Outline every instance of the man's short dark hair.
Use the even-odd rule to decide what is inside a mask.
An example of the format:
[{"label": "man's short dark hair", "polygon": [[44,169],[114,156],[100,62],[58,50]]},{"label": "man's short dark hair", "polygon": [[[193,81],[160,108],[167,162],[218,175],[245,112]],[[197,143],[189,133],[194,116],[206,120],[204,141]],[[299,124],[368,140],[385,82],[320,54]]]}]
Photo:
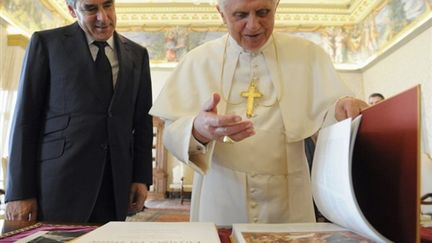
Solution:
[{"label": "man's short dark hair", "polygon": [[372,93],[369,97],[369,98],[374,97],[378,97],[382,99],[383,101],[385,99],[383,95],[380,93]]}]

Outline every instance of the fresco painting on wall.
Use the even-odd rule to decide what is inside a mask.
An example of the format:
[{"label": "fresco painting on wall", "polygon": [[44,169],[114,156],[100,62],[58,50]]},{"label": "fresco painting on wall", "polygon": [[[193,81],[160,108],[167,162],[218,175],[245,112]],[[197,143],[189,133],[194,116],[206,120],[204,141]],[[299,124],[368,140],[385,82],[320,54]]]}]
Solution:
[{"label": "fresco painting on wall", "polygon": [[318,41],[313,41],[320,45],[328,54],[334,63],[343,63],[346,59],[346,54],[347,46],[346,48],[347,35],[347,31],[342,27],[338,26],[336,27],[332,27],[322,28],[319,33]]},{"label": "fresco painting on wall", "polygon": [[156,60],[160,60],[160,61],[164,60],[165,55],[164,51],[162,54],[161,51],[164,50],[164,32],[122,32],[123,35],[148,49],[150,58],[152,61]]},{"label": "fresco painting on wall", "polygon": [[400,2],[403,7],[404,16],[403,16],[408,22],[412,22],[414,20],[420,15],[426,11],[427,5],[426,7],[426,2],[423,0],[400,0]]},{"label": "fresco painting on wall", "polygon": [[144,46],[148,49],[150,58],[153,63],[178,62],[187,52],[200,45],[210,40],[216,39],[224,34],[224,32],[198,32],[188,31],[188,29],[184,27],[175,27],[162,32],[122,32],[123,35]]},{"label": "fresco painting on wall", "polygon": [[[415,21],[426,13],[430,13],[431,11],[427,4],[432,4],[432,0],[389,0],[388,3],[375,10],[361,22],[355,25],[349,26],[334,26],[321,28],[317,31],[311,32],[290,32],[290,34],[307,39],[321,46],[329,55],[332,60],[335,64],[360,64],[378,52],[382,50],[391,44],[395,37],[405,32],[409,24]],[[185,27],[174,27],[161,32],[123,33],[127,36],[148,48],[153,63],[164,62],[178,62],[181,58],[186,53],[195,47],[205,42],[219,37],[225,33],[221,32],[198,32],[190,30]]]},{"label": "fresco painting on wall", "polygon": [[[335,63],[358,64],[387,47],[397,35],[404,33],[409,25],[426,13],[431,12],[427,5],[426,0],[389,0],[387,4],[374,11],[360,23],[354,26],[328,27],[323,28],[318,32],[322,35],[320,44],[323,48],[330,56]],[[432,0],[427,0],[430,6]]]},{"label": "fresco painting on wall", "polygon": [[[310,32],[290,32],[291,34],[308,39],[320,45],[329,55],[335,64],[355,64],[360,65],[365,62],[376,53],[382,51],[393,43],[396,37],[404,33],[409,25],[423,18],[432,18],[432,0],[388,0],[386,4],[380,6],[369,14],[363,21],[355,25],[347,26],[337,26],[323,27]],[[188,51],[205,42],[216,38],[224,34],[223,32],[198,32],[191,28],[177,26],[179,27],[167,27],[161,32],[124,32],[123,34],[149,49],[150,56],[153,63],[161,63],[165,62],[172,63],[178,62]],[[33,4],[28,4],[29,0],[0,0],[0,12],[21,24],[30,33],[37,30],[53,28],[67,24],[66,20],[54,14],[45,7],[41,1],[31,1]]]},{"label": "fresco painting on wall", "polygon": [[389,5],[386,5],[379,11],[375,17],[376,27],[376,29],[378,33],[378,42],[380,43],[384,43],[390,41],[391,39],[395,34],[393,30],[392,26],[394,26],[392,18],[392,13],[391,9]]}]

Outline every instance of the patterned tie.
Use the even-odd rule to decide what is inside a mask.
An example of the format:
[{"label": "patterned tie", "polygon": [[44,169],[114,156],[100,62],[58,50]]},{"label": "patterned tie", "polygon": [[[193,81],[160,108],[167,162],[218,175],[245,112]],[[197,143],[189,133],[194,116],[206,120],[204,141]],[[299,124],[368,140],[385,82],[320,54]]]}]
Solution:
[{"label": "patterned tie", "polygon": [[105,100],[109,102],[110,101],[113,94],[113,90],[112,71],[111,65],[105,53],[105,46],[108,46],[107,42],[103,41],[94,41],[93,44],[95,44],[99,49],[95,62],[96,69],[97,81],[99,82],[99,86],[101,90],[104,95]]}]

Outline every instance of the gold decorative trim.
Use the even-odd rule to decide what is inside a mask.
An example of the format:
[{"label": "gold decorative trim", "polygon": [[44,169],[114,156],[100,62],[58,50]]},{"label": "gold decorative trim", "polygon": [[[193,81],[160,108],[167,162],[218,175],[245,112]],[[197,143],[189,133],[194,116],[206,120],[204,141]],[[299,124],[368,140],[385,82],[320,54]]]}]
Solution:
[{"label": "gold decorative trim", "polygon": [[7,42],[8,46],[19,46],[24,48],[24,49],[26,48],[29,41],[28,37],[21,34],[8,34],[7,37]]},{"label": "gold decorative trim", "polygon": [[[320,39],[322,47],[327,51],[339,70],[356,70],[364,68],[386,52],[392,47],[406,39],[410,29],[424,28],[424,23],[432,21],[432,4],[425,2],[427,10],[422,14],[418,11],[415,20],[403,20],[403,15],[396,16],[393,22],[399,21],[403,23],[403,29],[394,30],[393,25],[385,26],[389,31],[384,32],[386,36],[380,37],[376,34],[376,29],[367,27],[375,25],[376,17],[385,7],[400,8],[400,6],[392,6],[390,0],[349,0],[316,4],[317,0],[294,0],[295,4],[290,3],[286,0],[279,5],[276,16],[275,32],[296,32],[301,35]],[[156,32],[167,33],[175,29],[180,29],[184,32],[190,33],[197,32],[226,32],[226,27],[212,4],[193,4],[192,0],[187,3],[179,3],[180,0],[149,0],[145,3],[136,1],[132,3],[118,0],[116,4],[117,20],[117,31],[122,32],[134,32],[151,36],[166,42],[160,33],[145,33],[149,32]],[[45,8],[54,15],[45,19],[46,26],[31,24],[31,18],[21,13],[16,14],[12,11],[4,11],[0,2],[0,17],[10,24],[28,32],[29,36],[33,31],[66,25],[75,21],[70,15],[64,0],[39,0],[37,7],[46,12]],[[153,66],[160,66],[168,60],[164,60],[164,43],[152,47],[158,53],[151,62]],[[28,40],[25,36],[23,40],[18,39],[13,34],[8,39],[9,44],[26,47]],[[359,56],[364,57],[363,60],[358,60]],[[380,26],[387,25],[380,21]],[[202,35],[195,33],[198,38]],[[362,27],[369,31],[362,31]]]},{"label": "gold decorative trim", "polygon": [[[189,3],[116,3],[116,9],[118,22],[117,25],[120,30],[124,28],[133,28],[140,31],[147,31],[157,26],[191,26],[201,28],[222,28],[222,21],[214,6],[210,4],[194,4]],[[283,3],[279,4],[276,17],[276,28],[307,26],[336,26],[356,24],[363,20],[375,7],[386,0],[353,0],[351,4],[347,2],[339,4],[322,4],[318,6],[316,4],[308,3],[297,4]],[[64,0],[41,0],[59,13],[63,17],[71,22],[74,20],[69,14]]]},{"label": "gold decorative trim", "polygon": [[22,32],[29,35],[29,34],[25,32],[28,31],[19,21],[15,21],[15,19],[11,17],[5,12],[0,10],[0,18],[5,20],[5,21],[21,31]]}]

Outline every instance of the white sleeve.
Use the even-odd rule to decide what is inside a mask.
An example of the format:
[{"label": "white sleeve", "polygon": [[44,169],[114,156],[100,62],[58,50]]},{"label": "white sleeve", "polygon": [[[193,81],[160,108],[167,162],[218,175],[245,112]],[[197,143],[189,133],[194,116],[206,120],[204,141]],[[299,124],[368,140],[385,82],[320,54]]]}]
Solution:
[{"label": "white sleeve", "polygon": [[321,128],[326,127],[333,124],[337,122],[335,115],[336,111],[335,113],[336,105],[337,101],[335,101],[328,109],[326,115],[325,115],[323,123]]},{"label": "white sleeve", "polygon": [[179,160],[185,163],[201,174],[206,174],[206,173],[210,166],[211,161],[211,157],[213,153],[215,142],[213,141],[209,143],[205,146],[199,143],[192,135],[193,122],[195,117],[193,116],[187,116],[178,119],[174,121],[166,121],[165,126],[163,138],[164,144],[169,151]]}]

